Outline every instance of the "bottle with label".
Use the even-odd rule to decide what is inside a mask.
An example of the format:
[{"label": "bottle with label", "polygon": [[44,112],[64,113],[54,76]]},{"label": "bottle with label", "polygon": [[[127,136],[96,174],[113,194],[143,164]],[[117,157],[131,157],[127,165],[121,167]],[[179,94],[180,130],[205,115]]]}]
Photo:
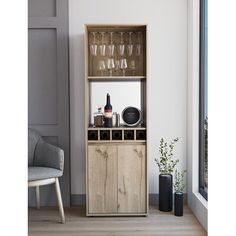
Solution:
[{"label": "bottle with label", "polygon": [[112,106],[110,102],[110,96],[107,92],[107,100],[106,104],[104,108],[104,126],[107,127],[112,127]]},{"label": "bottle with label", "polygon": [[94,113],[94,126],[97,127],[102,127],[103,125],[103,117],[102,108],[100,107],[98,107],[98,111]]}]

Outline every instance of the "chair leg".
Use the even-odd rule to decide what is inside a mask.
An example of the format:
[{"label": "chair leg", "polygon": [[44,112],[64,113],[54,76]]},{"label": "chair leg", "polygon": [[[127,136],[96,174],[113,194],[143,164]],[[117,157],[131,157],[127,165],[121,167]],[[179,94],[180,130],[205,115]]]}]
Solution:
[{"label": "chair leg", "polygon": [[40,209],[40,193],[39,186],[36,186],[36,208],[39,209]]},{"label": "chair leg", "polygon": [[55,178],[55,185],[57,197],[59,209],[60,214],[61,218],[61,222],[64,224],[65,223],[65,219],[63,205],[61,195],[60,187],[59,183],[58,178]]}]

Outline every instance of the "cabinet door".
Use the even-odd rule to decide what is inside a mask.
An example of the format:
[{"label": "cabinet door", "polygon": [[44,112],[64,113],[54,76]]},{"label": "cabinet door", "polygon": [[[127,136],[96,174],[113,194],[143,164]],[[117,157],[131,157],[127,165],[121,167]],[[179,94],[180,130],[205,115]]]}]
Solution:
[{"label": "cabinet door", "polygon": [[123,145],[118,147],[118,213],[146,213],[146,150],[146,145]]},{"label": "cabinet door", "polygon": [[108,145],[89,145],[88,148],[88,192],[89,202],[88,200],[89,206],[89,213],[117,213],[117,147]]}]

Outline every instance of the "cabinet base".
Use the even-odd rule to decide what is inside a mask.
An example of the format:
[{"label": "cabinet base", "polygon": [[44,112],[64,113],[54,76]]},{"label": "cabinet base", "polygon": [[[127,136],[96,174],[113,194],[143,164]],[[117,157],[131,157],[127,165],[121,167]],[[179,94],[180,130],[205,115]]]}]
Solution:
[{"label": "cabinet base", "polygon": [[119,216],[117,217],[122,216],[138,216],[136,217],[141,216],[148,216],[148,213],[101,213],[103,214],[98,213],[96,214],[92,213],[88,213],[85,215],[89,217],[91,216],[95,217],[94,216],[102,217],[111,216]]}]

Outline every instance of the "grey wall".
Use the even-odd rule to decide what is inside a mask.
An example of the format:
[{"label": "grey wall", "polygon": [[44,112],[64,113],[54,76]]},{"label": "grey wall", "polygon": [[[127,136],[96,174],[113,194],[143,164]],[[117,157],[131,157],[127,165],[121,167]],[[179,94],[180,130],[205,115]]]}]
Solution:
[{"label": "grey wall", "polygon": [[[28,118],[29,126],[37,131],[50,143],[57,145],[63,149],[65,153],[65,163],[64,174],[60,181],[63,201],[65,206],[70,204],[70,169],[69,146],[69,98],[68,87],[69,83],[68,62],[68,4],[67,0],[29,0],[29,19],[28,42],[28,66],[29,70],[28,95]],[[41,205],[56,205],[56,198],[54,186],[50,185],[41,187]],[[34,189],[29,189],[29,206],[35,205],[35,196]]]}]

